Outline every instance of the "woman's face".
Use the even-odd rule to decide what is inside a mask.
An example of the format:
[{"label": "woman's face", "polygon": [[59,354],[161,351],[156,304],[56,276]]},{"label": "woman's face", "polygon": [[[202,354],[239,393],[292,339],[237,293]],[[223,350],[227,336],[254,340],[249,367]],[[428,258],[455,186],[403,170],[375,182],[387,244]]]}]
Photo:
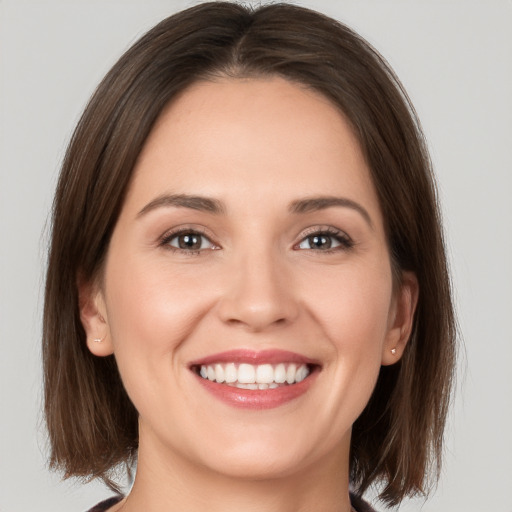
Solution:
[{"label": "woman's face", "polygon": [[[412,317],[414,290],[407,284],[397,291],[393,287],[389,254],[379,204],[362,152],[349,126],[337,109],[322,95],[278,78],[199,82],[187,90],[162,113],[142,152],[108,250],[102,284],[82,312],[90,349],[99,356],[114,352],[124,384],[140,416],[140,452],[234,476],[255,477],[289,474],[320,463],[348,461],[351,426],[368,402],[382,364],[390,364],[400,357]],[[102,343],[91,342],[106,335]]]}]

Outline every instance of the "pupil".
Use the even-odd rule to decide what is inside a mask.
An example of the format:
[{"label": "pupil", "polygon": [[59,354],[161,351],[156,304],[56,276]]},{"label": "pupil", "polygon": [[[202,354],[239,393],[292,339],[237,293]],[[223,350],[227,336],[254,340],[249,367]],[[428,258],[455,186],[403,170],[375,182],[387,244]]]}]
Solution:
[{"label": "pupil", "polygon": [[179,247],[183,249],[200,249],[201,244],[200,237],[196,235],[192,235],[188,234],[190,235],[183,235],[179,237]]},{"label": "pupil", "polygon": [[331,242],[330,238],[323,235],[316,235],[309,237],[309,240],[310,246],[321,249],[329,249],[331,246]]}]

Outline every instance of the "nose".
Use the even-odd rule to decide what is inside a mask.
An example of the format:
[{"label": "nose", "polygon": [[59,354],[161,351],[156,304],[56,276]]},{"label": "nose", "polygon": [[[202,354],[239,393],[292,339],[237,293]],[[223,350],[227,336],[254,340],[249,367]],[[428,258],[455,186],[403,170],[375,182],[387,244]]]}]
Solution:
[{"label": "nose", "polygon": [[270,253],[264,254],[263,253],[240,256],[235,264],[231,263],[227,269],[223,286],[224,293],[219,305],[219,314],[222,321],[232,325],[238,325],[254,332],[262,331],[276,327],[290,324],[297,318],[299,311],[299,304],[294,292],[292,272],[277,256]]}]

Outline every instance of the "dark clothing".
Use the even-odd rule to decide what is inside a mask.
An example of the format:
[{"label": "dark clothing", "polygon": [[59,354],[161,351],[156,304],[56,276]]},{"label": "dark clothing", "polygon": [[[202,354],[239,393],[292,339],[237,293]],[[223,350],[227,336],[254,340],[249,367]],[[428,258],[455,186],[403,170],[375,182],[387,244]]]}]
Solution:
[{"label": "dark clothing", "polygon": [[123,496],[116,496],[103,501],[98,504],[89,510],[88,512],[104,512],[124,498]]},{"label": "dark clothing", "polygon": [[[116,496],[103,501],[92,508],[87,512],[105,512],[111,507],[123,499],[123,496]],[[370,507],[370,505],[360,498],[359,498],[351,493],[350,497],[352,505],[357,512],[375,512],[373,508]]]},{"label": "dark clothing", "polygon": [[376,512],[368,503],[361,498],[351,493],[350,494],[350,498],[352,506],[357,512]]}]

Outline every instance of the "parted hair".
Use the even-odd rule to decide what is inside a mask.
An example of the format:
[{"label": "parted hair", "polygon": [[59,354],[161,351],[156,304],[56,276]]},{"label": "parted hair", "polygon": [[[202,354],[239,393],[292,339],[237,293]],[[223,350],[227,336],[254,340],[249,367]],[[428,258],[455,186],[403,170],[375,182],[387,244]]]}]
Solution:
[{"label": "parted hair", "polygon": [[396,365],[382,367],[373,395],[353,427],[350,461],[351,484],[361,494],[371,485],[379,482],[381,500],[395,506],[407,496],[426,493],[439,475],[445,422],[451,395],[455,358],[456,331],[436,188],[424,137],[412,104],[394,72],[376,50],[350,28],[320,13],[288,4],[274,4],[253,8],[227,2],[209,2],[184,10],[160,22],[132,46],[109,71],[92,96],[74,132],[65,155],[53,205],[52,228],[45,290],[43,342],[45,416],[49,435],[50,468],[62,470],[66,477],[100,478],[114,487],[113,471],[126,463],[129,467],[135,462],[138,444],[138,415],[124,388],[113,356],[99,358],[89,352],[79,310],[78,281],[92,282],[100,273],[138,156],[153,125],[165,106],[194,82],[225,77],[241,78],[278,76],[320,92],[338,107],[353,129],[367,161],[383,215],[395,280],[399,282],[402,270],[415,272],[419,283],[419,297],[411,337],[401,360]]}]

